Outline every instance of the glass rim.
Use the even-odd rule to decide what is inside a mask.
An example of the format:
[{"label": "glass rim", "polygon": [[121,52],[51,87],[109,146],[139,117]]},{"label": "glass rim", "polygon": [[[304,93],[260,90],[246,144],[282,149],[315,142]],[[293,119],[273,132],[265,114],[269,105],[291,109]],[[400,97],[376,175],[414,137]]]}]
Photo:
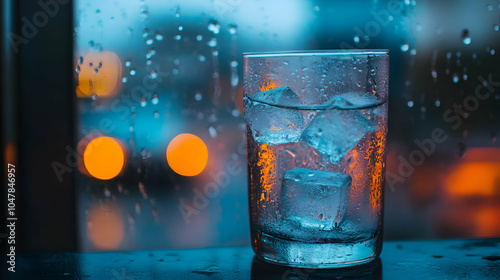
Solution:
[{"label": "glass rim", "polygon": [[244,52],[242,57],[249,58],[254,58],[277,57],[286,57],[309,56],[350,56],[371,55],[382,56],[390,54],[388,49],[337,49],[335,50],[301,50],[283,51],[261,52]]}]

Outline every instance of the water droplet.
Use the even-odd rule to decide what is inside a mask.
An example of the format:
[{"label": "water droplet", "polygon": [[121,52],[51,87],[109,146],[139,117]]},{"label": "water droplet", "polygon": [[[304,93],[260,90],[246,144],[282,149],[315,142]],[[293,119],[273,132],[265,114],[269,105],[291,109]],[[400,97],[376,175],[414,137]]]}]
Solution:
[{"label": "water droplet", "polygon": [[360,41],[360,37],[357,35],[356,34],[353,38],[353,40],[355,43],[359,43]]},{"label": "water droplet", "polygon": [[98,97],[96,93],[94,93],[91,95],[91,99],[94,101],[97,100],[97,96]]},{"label": "water droplet", "polygon": [[177,18],[179,18],[181,14],[180,10],[180,6],[177,6],[175,14],[176,19]]},{"label": "water droplet", "polygon": [[183,26],[181,25],[178,26],[178,31],[182,31],[183,30]]},{"label": "water droplet", "polygon": [[212,55],[214,56],[218,56],[219,54],[220,53],[216,50],[214,51],[212,51]]},{"label": "water droplet", "polygon": [[132,132],[134,131],[134,128],[131,124],[129,127],[129,131]]},{"label": "water droplet", "polygon": [[461,33],[461,36],[463,40],[463,44],[468,45],[471,43],[471,38],[469,37],[469,33],[468,29],[463,29]]},{"label": "water droplet", "polygon": [[160,116],[159,112],[158,111],[154,111],[154,118],[158,119]]},{"label": "water droplet", "polygon": [[132,61],[128,60],[125,62],[125,66],[128,67],[130,67],[131,66],[131,62]]},{"label": "water droplet", "polygon": [[491,49],[490,52],[491,55],[494,55],[495,53],[495,49]]},{"label": "water droplet", "polygon": [[465,37],[462,42],[464,43],[462,44],[469,45],[471,42],[471,38],[469,37]]},{"label": "water droplet", "polygon": [[400,48],[402,52],[405,52],[409,50],[409,44],[405,43],[403,43]]},{"label": "water droplet", "polygon": [[80,65],[77,65],[75,71],[76,73],[80,73],[81,71]]},{"label": "water droplet", "polygon": [[93,65],[93,63],[91,61],[89,64],[89,67],[92,67]]},{"label": "water droplet", "polygon": [[146,53],[146,57],[147,59],[151,59],[155,54],[156,56],[156,50],[152,49],[150,50]]},{"label": "water droplet", "polygon": [[162,41],[164,38],[162,34],[161,33],[157,33],[155,36],[155,39],[158,41]]},{"label": "water droplet", "polygon": [[463,76],[463,80],[466,81],[468,80],[468,75],[464,73]]},{"label": "water droplet", "polygon": [[101,10],[100,9],[96,9],[96,14],[100,14],[101,12]]},{"label": "water droplet", "polygon": [[477,59],[477,54],[475,53],[472,54],[472,59],[475,60]]},{"label": "water droplet", "polygon": [[412,108],[414,106],[414,102],[410,100],[410,101],[407,102],[407,106],[410,108]]},{"label": "water droplet", "polygon": [[139,214],[141,213],[141,204],[140,202],[136,202],[135,209],[136,213]]},{"label": "water droplet", "polygon": [[213,38],[207,42],[207,45],[211,47],[216,47],[217,45],[217,40],[215,37]]},{"label": "water droplet", "polygon": [[410,54],[414,56],[415,55],[417,54],[417,51],[414,47],[412,50],[411,48]]},{"label": "water droplet", "polygon": [[230,66],[233,68],[236,68],[238,66],[238,62],[235,60],[234,60],[230,62]]},{"label": "water droplet", "polygon": [[458,143],[458,153],[457,153],[459,157],[463,157],[467,150],[467,149],[466,145],[462,142]]},{"label": "water droplet", "polygon": [[152,60],[149,60],[149,58],[146,62],[147,65],[152,65]]},{"label": "water droplet", "polygon": [[145,98],[144,96],[140,98],[139,103],[141,107],[146,107],[147,104],[146,97]]},{"label": "water droplet", "polygon": [[140,14],[143,18],[147,18],[149,15],[149,11],[145,9],[143,10],[142,10]]},{"label": "water droplet", "polygon": [[435,107],[440,107],[441,104],[439,99],[438,98],[435,102]]},{"label": "water droplet", "polygon": [[500,26],[498,25],[494,25],[493,29],[494,27],[494,31],[499,31],[500,30]]},{"label": "water droplet", "polygon": [[216,138],[217,137],[217,133],[216,129],[212,126],[209,127],[209,132],[212,138]]},{"label": "water droplet", "polygon": [[237,25],[235,24],[230,24],[229,27],[228,32],[229,30],[229,34],[234,35],[237,33]]},{"label": "water droplet", "polygon": [[131,69],[129,73],[131,76],[135,76],[136,74],[136,70],[135,69]]},{"label": "water droplet", "polygon": [[179,69],[175,68],[172,70],[172,74],[174,75],[178,75],[180,73]]},{"label": "water droplet", "polygon": [[486,7],[488,11],[492,11],[493,10],[493,6],[490,4],[489,3]]},{"label": "water droplet", "polygon": [[122,77],[122,83],[127,83],[128,82],[128,78],[126,77]]},{"label": "water droplet", "polygon": [[231,86],[236,87],[238,85],[239,81],[239,76],[237,75],[232,75],[231,78]]},{"label": "water droplet", "polygon": [[215,20],[210,20],[208,25],[207,29],[210,31],[214,34],[219,34],[220,30],[220,24]]},{"label": "water droplet", "polygon": [[206,59],[206,57],[202,55],[199,55],[198,58],[199,61],[204,62]]},{"label": "water droplet", "polygon": [[433,70],[432,68],[431,75],[435,81],[437,78],[437,72],[434,68]]},{"label": "water droplet", "polygon": [[421,113],[425,113],[426,111],[426,107],[424,106],[423,105],[420,109]]},{"label": "water droplet", "polygon": [[175,58],[173,61],[174,65],[178,66],[179,64],[180,66],[180,62],[179,58]]},{"label": "water droplet", "polygon": [[152,97],[151,102],[154,106],[155,105],[159,103],[159,98],[157,93],[154,93]]},{"label": "water droplet", "polygon": [[149,78],[152,79],[156,79],[158,77],[158,73],[157,72],[153,70],[149,75]]},{"label": "water droplet", "polygon": [[96,74],[97,74],[99,70],[96,68],[92,70],[94,71],[93,72]]},{"label": "water droplet", "polygon": [[201,101],[203,98],[202,94],[199,92],[197,92],[194,97],[196,101]]},{"label": "water droplet", "polygon": [[454,73],[452,79],[453,83],[458,83],[460,79],[457,73]]},{"label": "water droplet", "polygon": [[416,27],[415,27],[417,31],[422,31],[423,27],[422,26],[420,23],[417,23]]},{"label": "water droplet", "polygon": [[106,197],[110,197],[111,195],[111,194],[110,190],[106,187],[104,189],[104,194]]},{"label": "water droplet", "polygon": [[151,31],[147,28],[146,27],[143,31],[143,35],[142,33],[143,38],[147,38],[149,36],[150,32]]},{"label": "water droplet", "polygon": [[174,40],[179,41],[183,38],[182,37],[180,34],[178,34],[174,36]]},{"label": "water droplet", "polygon": [[237,109],[233,109],[232,112],[233,117],[237,117],[240,116],[240,111]]},{"label": "water droplet", "polygon": [[148,38],[146,41],[146,45],[150,46],[150,44],[151,46],[154,42],[153,38]]},{"label": "water droplet", "polygon": [[102,68],[102,62],[99,62],[98,67],[99,69]]},{"label": "water droplet", "polygon": [[81,55],[78,60],[78,64],[83,64],[83,58]]}]

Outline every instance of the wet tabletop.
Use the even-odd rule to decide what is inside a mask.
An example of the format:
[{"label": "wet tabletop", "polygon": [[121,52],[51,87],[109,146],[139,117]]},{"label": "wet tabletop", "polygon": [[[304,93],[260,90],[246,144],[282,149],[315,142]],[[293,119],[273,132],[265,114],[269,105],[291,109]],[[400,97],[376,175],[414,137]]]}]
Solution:
[{"label": "wet tabletop", "polygon": [[26,254],[18,256],[15,273],[7,273],[3,269],[1,279],[111,279],[115,280],[136,279],[313,279],[458,279],[500,279],[500,238],[496,239],[428,241],[397,241],[385,242],[381,258],[369,264],[348,269],[334,270],[319,270],[288,268],[267,264],[256,259],[250,247],[239,247],[175,250],[163,250],[91,253]]}]

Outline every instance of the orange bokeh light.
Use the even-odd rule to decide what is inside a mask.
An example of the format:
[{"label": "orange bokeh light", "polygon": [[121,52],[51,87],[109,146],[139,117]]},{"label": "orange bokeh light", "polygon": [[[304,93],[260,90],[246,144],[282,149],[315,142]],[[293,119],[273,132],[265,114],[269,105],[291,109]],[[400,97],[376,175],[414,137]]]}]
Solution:
[{"label": "orange bokeh light", "polygon": [[82,63],[78,62],[76,67],[79,69],[78,78],[78,84],[76,88],[77,97],[83,98],[90,97],[94,94],[100,97],[110,97],[116,95],[121,88],[122,68],[122,63],[118,56],[114,52],[106,51],[101,52],[91,52],[85,55],[82,60]]},{"label": "orange bokeh light", "polygon": [[84,165],[89,174],[97,179],[108,180],[117,176],[122,170],[125,164],[125,156],[119,140],[109,137],[97,137],[88,143],[83,154],[83,159]]},{"label": "orange bokeh light", "polygon": [[198,137],[192,134],[185,133],[176,136],[169,144],[166,153],[167,162],[174,172],[183,176],[195,176],[201,173],[206,166],[208,159],[208,151],[204,142]]},{"label": "orange bokeh light", "polygon": [[103,206],[98,206],[90,210],[87,217],[87,229],[88,237],[93,244],[98,248],[104,250],[112,250],[117,248],[124,238],[124,226],[120,209],[112,205],[101,205]]}]

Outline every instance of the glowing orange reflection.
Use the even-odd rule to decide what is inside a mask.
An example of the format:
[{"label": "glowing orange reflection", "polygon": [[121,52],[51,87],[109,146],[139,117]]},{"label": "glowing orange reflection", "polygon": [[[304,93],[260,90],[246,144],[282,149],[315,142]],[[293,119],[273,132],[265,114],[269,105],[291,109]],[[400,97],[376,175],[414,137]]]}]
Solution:
[{"label": "glowing orange reflection", "polygon": [[93,244],[99,249],[106,250],[112,250],[117,248],[124,238],[124,224],[120,209],[114,205],[101,205],[103,206],[98,206],[90,210],[87,216],[87,229],[88,237]]},{"label": "glowing orange reflection", "polygon": [[448,193],[453,196],[490,196],[495,195],[500,181],[500,149],[496,148],[470,148],[462,160],[453,170],[448,176],[445,181],[445,186]]},{"label": "glowing orange reflection", "polygon": [[173,171],[183,176],[195,176],[201,173],[206,166],[208,159],[208,150],[204,142],[200,138],[195,135],[187,133],[184,133],[176,136],[169,144],[166,153],[167,162]]},{"label": "glowing orange reflection", "polygon": [[277,174],[276,165],[276,161],[275,156],[273,152],[267,144],[262,144],[261,149],[259,153],[257,165],[260,167],[260,184],[265,191],[261,193],[260,201],[265,201],[263,200],[269,201],[269,193],[272,188],[276,183],[276,172]]},{"label": "glowing orange reflection", "polygon": [[100,97],[110,97],[116,95],[121,88],[122,68],[121,60],[119,58],[114,52],[106,51],[101,52],[91,52],[85,55],[83,59],[79,59],[77,63],[78,83],[76,90],[77,97],[83,98],[86,97],[90,97],[94,94]]},{"label": "glowing orange reflection", "polygon": [[264,91],[271,90],[278,87],[276,83],[272,80],[269,79],[268,81],[264,81],[263,85],[260,87],[260,91]]},{"label": "glowing orange reflection", "polygon": [[109,137],[97,137],[88,143],[83,154],[83,159],[84,165],[89,174],[97,179],[108,180],[117,176],[122,170],[125,164],[125,155],[122,148],[123,144],[119,140]]}]

